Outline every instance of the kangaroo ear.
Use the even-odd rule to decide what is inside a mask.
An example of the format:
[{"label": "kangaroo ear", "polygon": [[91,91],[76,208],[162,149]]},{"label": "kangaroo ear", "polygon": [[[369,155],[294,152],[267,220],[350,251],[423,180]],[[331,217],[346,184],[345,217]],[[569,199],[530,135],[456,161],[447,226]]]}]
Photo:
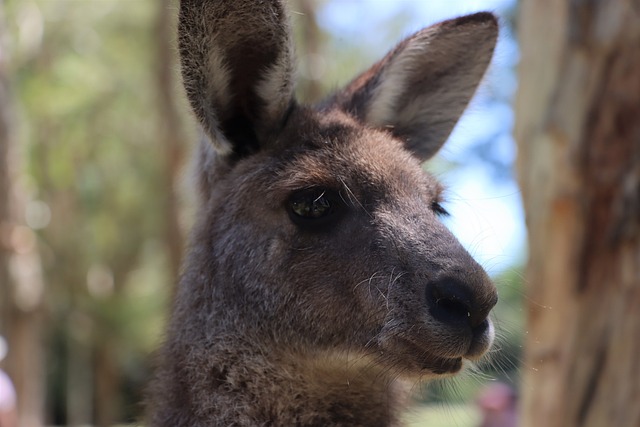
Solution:
[{"label": "kangaroo ear", "polygon": [[211,139],[219,154],[245,155],[258,150],[269,132],[280,126],[293,102],[293,51],[288,20],[283,2],[272,0],[266,1],[244,0],[224,1],[214,0],[181,0],[178,27],[179,47],[184,85],[189,102],[205,131]]},{"label": "kangaroo ear", "polygon": [[498,35],[497,19],[491,14],[484,12],[446,21],[421,30],[400,43],[379,62],[355,79],[343,90],[335,95],[329,102],[337,105],[362,121],[374,126],[387,129],[406,142],[407,147],[424,161],[434,155],[444,143],[473,95],[491,59]]}]

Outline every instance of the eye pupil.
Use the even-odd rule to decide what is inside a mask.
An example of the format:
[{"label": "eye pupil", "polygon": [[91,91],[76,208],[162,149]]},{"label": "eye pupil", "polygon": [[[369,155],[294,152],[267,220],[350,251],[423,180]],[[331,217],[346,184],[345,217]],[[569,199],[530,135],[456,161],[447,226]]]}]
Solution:
[{"label": "eye pupil", "polygon": [[320,231],[326,229],[329,225],[334,224],[342,215],[346,209],[338,192],[327,188],[317,187],[313,187],[300,190],[292,193],[287,201],[286,208],[288,212],[290,220],[299,227],[307,231]]},{"label": "eye pupil", "polygon": [[309,193],[304,193],[299,195],[291,201],[291,209],[298,216],[309,219],[320,218],[330,213],[331,209],[331,204],[330,202],[323,192],[316,194],[318,192],[311,192]]}]

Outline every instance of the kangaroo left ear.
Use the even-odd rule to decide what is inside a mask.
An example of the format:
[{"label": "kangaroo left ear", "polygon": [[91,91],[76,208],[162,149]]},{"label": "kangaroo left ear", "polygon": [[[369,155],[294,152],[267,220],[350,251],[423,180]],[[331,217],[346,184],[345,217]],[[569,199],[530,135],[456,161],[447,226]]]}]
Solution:
[{"label": "kangaroo left ear", "polygon": [[224,1],[216,0],[180,0],[178,38],[184,87],[192,108],[220,157],[229,160],[250,154],[261,149],[265,143],[265,135],[279,128],[294,103],[294,64],[292,40],[284,1],[271,0],[267,1],[245,0]]},{"label": "kangaroo left ear", "polygon": [[497,39],[498,31],[497,19],[490,13],[482,12],[442,22],[421,30],[400,43],[380,61],[359,76],[329,100],[329,104],[336,105],[362,121],[374,126],[390,130],[396,136],[404,140],[408,148],[423,160],[432,157],[444,143],[473,95],[490,62]]}]

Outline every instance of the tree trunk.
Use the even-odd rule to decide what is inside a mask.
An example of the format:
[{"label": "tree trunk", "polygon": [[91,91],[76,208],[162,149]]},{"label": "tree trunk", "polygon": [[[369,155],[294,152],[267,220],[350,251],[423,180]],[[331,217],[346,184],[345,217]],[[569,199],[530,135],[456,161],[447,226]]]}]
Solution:
[{"label": "tree trunk", "polygon": [[324,68],[321,49],[322,41],[322,33],[318,23],[316,10],[318,6],[318,0],[298,0],[293,3],[294,10],[299,11],[299,15],[296,16],[296,21],[301,21],[297,26],[301,32],[301,39],[298,45],[300,47],[299,51],[305,53],[299,58],[301,74],[299,81],[299,91],[301,98],[308,102],[318,102],[325,95],[321,83],[321,77],[316,69],[319,66]]},{"label": "tree trunk", "polygon": [[629,0],[555,1],[523,0],[520,8],[519,35],[521,44],[520,85],[516,103],[516,137],[518,141],[518,169],[529,230],[528,301],[528,325],[523,378],[523,426],[572,427],[636,427],[640,425],[640,375],[637,366],[640,361],[640,3]]},{"label": "tree trunk", "polygon": [[0,305],[0,332],[6,334],[9,345],[9,352],[7,361],[8,371],[14,382],[17,394],[19,425],[23,427],[37,427],[43,425],[44,401],[44,348],[42,342],[42,319],[44,286],[39,255],[37,248],[37,237],[30,227],[24,224],[26,201],[25,191],[20,184],[20,173],[21,162],[15,133],[12,100],[8,75],[8,57],[2,0],[0,0]]},{"label": "tree trunk", "polygon": [[159,3],[159,10],[155,30],[157,43],[156,84],[158,96],[159,120],[159,142],[164,152],[165,204],[165,241],[168,251],[169,262],[173,279],[170,283],[177,283],[181,263],[183,243],[183,235],[179,219],[179,201],[176,191],[179,179],[184,153],[184,137],[181,128],[182,122],[176,107],[177,103],[175,99],[176,88],[175,71],[177,67],[173,53],[176,49],[172,44],[175,21],[173,14],[178,8],[172,6],[172,0],[164,0]]},{"label": "tree trunk", "polygon": [[109,427],[123,421],[122,416],[122,401],[121,397],[122,377],[118,364],[118,359],[114,353],[117,347],[117,343],[105,337],[100,342],[95,343],[94,354],[96,367],[95,372],[95,394],[96,398],[95,407],[95,425],[98,427]]}]

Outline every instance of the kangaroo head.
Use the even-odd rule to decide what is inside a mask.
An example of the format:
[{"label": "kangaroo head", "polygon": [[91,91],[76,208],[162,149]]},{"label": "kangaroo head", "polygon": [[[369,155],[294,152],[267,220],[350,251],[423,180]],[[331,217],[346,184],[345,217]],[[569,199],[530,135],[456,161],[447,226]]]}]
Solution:
[{"label": "kangaroo head", "polygon": [[179,339],[205,342],[215,350],[216,342],[228,334],[291,358],[310,354],[357,355],[394,373],[415,378],[456,373],[466,359],[476,359],[488,350],[494,335],[489,313],[498,298],[495,288],[484,271],[441,223],[442,186],[420,166],[440,149],[474,93],[490,61],[498,33],[495,16],[485,12],[447,21],[419,31],[401,42],[381,60],[318,106],[301,105],[294,97],[294,61],[290,30],[283,2],[243,0],[225,1],[182,0],[179,19],[179,45],[184,83],[190,103],[207,137],[197,154],[201,203],[171,328]]}]

